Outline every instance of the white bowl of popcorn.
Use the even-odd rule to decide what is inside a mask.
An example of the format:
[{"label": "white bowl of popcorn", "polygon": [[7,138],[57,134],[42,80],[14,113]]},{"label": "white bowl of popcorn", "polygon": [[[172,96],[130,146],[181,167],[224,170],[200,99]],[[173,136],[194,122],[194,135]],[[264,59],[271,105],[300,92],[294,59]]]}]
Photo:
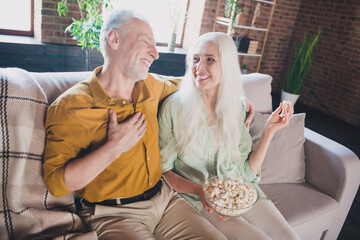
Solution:
[{"label": "white bowl of popcorn", "polygon": [[206,201],[209,206],[217,213],[222,216],[229,217],[237,217],[250,210],[257,200],[258,198],[258,191],[250,184],[244,184],[241,178],[237,179],[233,179],[226,177],[220,177],[216,176],[209,179],[204,183],[203,189]]}]

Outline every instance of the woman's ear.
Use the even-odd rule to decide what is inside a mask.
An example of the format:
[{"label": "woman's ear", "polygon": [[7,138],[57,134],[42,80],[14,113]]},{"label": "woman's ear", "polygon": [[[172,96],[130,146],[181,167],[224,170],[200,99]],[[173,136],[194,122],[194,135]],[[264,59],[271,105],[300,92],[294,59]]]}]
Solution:
[{"label": "woman's ear", "polygon": [[108,31],[107,36],[107,41],[109,46],[113,49],[117,49],[120,45],[121,37],[119,33],[114,29],[112,29]]}]

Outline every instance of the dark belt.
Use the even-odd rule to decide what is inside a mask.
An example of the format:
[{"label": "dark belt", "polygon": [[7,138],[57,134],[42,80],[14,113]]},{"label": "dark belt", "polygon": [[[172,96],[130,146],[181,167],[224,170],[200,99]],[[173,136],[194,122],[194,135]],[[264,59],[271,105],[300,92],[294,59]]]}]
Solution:
[{"label": "dark belt", "polygon": [[148,200],[150,199],[157,194],[161,187],[162,181],[163,180],[159,180],[156,185],[152,188],[139,195],[127,198],[121,198],[115,199],[105,200],[101,202],[89,202],[83,198],[81,198],[80,202],[87,206],[95,206],[96,204],[108,206],[120,205],[127,204],[140,201]]}]

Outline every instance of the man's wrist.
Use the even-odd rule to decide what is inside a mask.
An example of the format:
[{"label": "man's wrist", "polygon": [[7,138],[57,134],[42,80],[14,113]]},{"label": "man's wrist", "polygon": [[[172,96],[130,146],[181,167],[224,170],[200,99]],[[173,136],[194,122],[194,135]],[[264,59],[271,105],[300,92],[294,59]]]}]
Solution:
[{"label": "man's wrist", "polygon": [[109,141],[108,141],[101,147],[105,154],[108,155],[109,159],[111,159],[111,161],[113,161],[123,154],[124,152],[116,143]]}]

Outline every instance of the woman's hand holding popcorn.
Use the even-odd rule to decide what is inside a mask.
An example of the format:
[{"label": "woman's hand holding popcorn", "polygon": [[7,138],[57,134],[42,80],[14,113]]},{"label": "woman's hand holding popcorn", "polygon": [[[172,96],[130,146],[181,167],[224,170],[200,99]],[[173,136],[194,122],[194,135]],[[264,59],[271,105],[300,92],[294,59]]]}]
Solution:
[{"label": "woman's hand holding popcorn", "polygon": [[279,107],[271,114],[267,121],[265,125],[265,130],[269,130],[270,132],[274,133],[281,129],[289,124],[290,120],[293,115],[294,111],[294,107],[291,103],[287,101],[282,101],[284,102],[281,102]]}]

